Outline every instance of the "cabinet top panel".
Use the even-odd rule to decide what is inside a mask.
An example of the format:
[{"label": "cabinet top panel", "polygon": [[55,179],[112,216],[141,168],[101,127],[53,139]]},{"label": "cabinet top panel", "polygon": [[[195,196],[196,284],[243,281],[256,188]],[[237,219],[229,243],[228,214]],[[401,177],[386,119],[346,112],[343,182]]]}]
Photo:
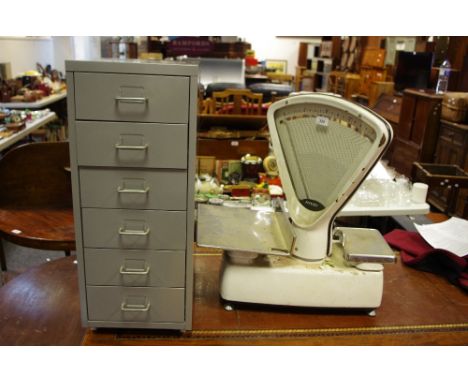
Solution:
[{"label": "cabinet top panel", "polygon": [[168,61],[155,61],[130,59],[126,60],[110,59],[103,59],[101,60],[92,61],[78,60],[66,60],[66,71],[81,72],[125,73],[146,74],[175,75],[196,76],[198,73],[198,64],[190,62]]}]

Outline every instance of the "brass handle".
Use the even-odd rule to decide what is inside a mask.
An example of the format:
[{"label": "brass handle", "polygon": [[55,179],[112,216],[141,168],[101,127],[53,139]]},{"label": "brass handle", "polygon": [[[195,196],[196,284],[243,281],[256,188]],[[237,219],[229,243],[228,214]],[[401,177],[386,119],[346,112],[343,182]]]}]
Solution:
[{"label": "brass handle", "polygon": [[147,312],[150,308],[150,302],[149,302],[145,305],[136,305],[130,304],[128,305],[124,302],[122,302],[121,306],[121,310],[127,312]]},{"label": "brass handle", "polygon": [[115,146],[116,149],[125,150],[145,150],[148,148],[148,144],[141,145],[137,146],[129,145],[122,145],[117,143]]},{"label": "brass handle", "polygon": [[147,228],[143,231],[137,230],[127,230],[121,227],[120,227],[118,232],[120,235],[135,236],[146,236],[149,234],[150,230],[151,229]]},{"label": "brass handle", "polygon": [[116,102],[129,103],[146,104],[148,100],[146,97],[124,97],[118,96],[114,98]]},{"label": "brass handle", "polygon": [[149,192],[150,188],[149,186],[143,189],[126,189],[120,186],[117,188],[117,192],[120,193],[131,193],[142,194],[146,194]]},{"label": "brass handle", "polygon": [[123,266],[121,266],[120,269],[120,274],[125,275],[146,275],[149,273],[150,269],[150,267],[148,266],[144,269],[140,270],[134,269],[127,269]]}]

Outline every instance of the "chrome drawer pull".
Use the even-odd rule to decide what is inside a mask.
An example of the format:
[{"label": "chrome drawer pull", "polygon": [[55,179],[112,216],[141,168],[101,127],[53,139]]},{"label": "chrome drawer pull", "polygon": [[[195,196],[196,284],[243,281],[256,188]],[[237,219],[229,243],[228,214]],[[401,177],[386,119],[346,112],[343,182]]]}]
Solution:
[{"label": "chrome drawer pull", "polygon": [[146,194],[149,192],[150,188],[148,185],[145,189],[126,189],[120,186],[117,188],[117,192],[120,193],[131,193],[142,194]]},{"label": "chrome drawer pull", "polygon": [[150,302],[149,302],[145,305],[126,305],[125,301],[124,303],[123,301],[121,305],[121,309],[122,311],[131,312],[145,312],[149,311],[150,307]]},{"label": "chrome drawer pull", "polygon": [[120,274],[125,275],[148,275],[149,271],[150,271],[150,267],[148,266],[144,269],[140,270],[134,269],[127,269],[123,266],[121,266],[120,269]]},{"label": "chrome drawer pull", "polygon": [[148,102],[148,98],[144,97],[122,97],[118,96],[114,98],[116,102],[129,103],[146,104]]},{"label": "chrome drawer pull", "polygon": [[148,144],[146,144],[138,146],[126,145],[122,145],[117,143],[116,145],[115,143],[115,147],[116,149],[127,150],[145,150],[148,148]]},{"label": "chrome drawer pull", "polygon": [[146,236],[149,234],[150,230],[151,229],[147,228],[143,231],[137,230],[127,230],[121,227],[120,227],[118,232],[120,235],[137,236]]}]

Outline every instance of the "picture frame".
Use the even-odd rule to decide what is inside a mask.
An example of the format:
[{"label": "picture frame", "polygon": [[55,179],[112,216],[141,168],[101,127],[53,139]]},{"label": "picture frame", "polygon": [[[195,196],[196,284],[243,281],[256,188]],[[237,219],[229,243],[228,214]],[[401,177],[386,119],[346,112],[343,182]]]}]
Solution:
[{"label": "picture frame", "polygon": [[265,67],[267,71],[269,71],[273,72],[277,74],[286,74],[287,72],[287,60],[271,59],[266,59],[265,62]]}]

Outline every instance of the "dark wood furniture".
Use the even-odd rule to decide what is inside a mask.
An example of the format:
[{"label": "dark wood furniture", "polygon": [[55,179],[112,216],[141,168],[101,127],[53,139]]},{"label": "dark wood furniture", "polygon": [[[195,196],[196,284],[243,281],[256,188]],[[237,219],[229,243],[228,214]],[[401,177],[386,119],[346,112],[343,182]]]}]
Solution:
[{"label": "dark wood furniture", "polygon": [[415,270],[400,263],[387,266],[385,270],[383,302],[375,317],[371,317],[360,311],[292,308],[251,305],[237,305],[234,311],[226,311],[219,297],[218,283],[221,258],[218,252],[205,253],[194,256],[194,283],[193,330],[185,333],[153,330],[126,330],[106,329],[95,331],[81,329],[77,271],[73,256],[52,261],[32,269],[12,280],[0,289],[0,345],[78,345],[82,339],[83,345],[468,345],[468,299],[464,292],[439,276]]},{"label": "dark wood furniture", "polygon": [[[464,172],[460,167],[454,164],[440,164],[413,162],[412,179],[416,182],[421,182],[429,185],[428,201],[431,205],[448,215],[451,216],[456,214],[457,202],[460,195],[460,191],[465,192],[468,188],[468,173]],[[460,216],[466,214],[468,209],[462,197]]]},{"label": "dark wood furniture", "polygon": [[[388,121],[391,125],[394,132],[397,131],[400,118],[401,109],[402,101],[402,97],[397,95],[386,94],[382,94],[378,99],[376,103],[372,109],[377,113]],[[390,160],[391,158],[393,149],[395,144],[395,140],[393,140],[388,150],[384,155],[384,159]]]},{"label": "dark wood furniture", "polygon": [[267,120],[266,115],[246,115],[224,114],[199,114],[198,119],[197,126],[198,130],[206,130],[213,126],[221,126],[226,127],[232,129],[236,129],[257,130],[267,126]]},{"label": "dark wood furniture", "polygon": [[382,94],[378,99],[376,103],[372,108],[372,109],[388,121],[391,125],[394,131],[399,128],[398,127],[400,116],[402,100],[402,97],[400,96],[388,94]]},{"label": "dark wood furniture", "polygon": [[199,134],[197,141],[197,156],[212,156],[218,159],[240,159],[243,155],[248,154],[256,155],[263,158],[267,156],[269,152],[268,140],[262,137],[261,131],[266,129],[267,125],[266,115],[246,114],[199,114],[197,128],[198,132],[206,132],[213,128],[222,128],[228,131],[252,132],[251,137],[245,137],[245,134],[238,134],[244,139],[236,138],[222,139],[206,138],[206,134]]},{"label": "dark wood furniture", "polygon": [[390,165],[396,168],[398,172],[407,176],[411,176],[411,171],[413,162],[422,162],[429,163],[433,162],[439,130],[439,123],[440,117],[442,96],[436,94],[431,90],[424,90],[406,89],[404,92],[401,107],[399,122],[394,131],[394,140],[392,147]]},{"label": "dark wood furniture", "polygon": [[440,120],[440,130],[435,159],[435,163],[448,164],[456,164],[468,172],[468,125],[466,124],[456,123],[444,120]]},{"label": "dark wood furniture", "polygon": [[[435,158],[435,163],[440,164],[457,165],[468,174],[468,125],[464,124],[441,120],[440,125],[439,139],[438,139]],[[449,197],[450,190],[435,187],[430,189],[429,198],[429,202],[434,205],[443,210],[447,209],[449,203],[453,203],[453,213],[458,216],[468,219],[468,190],[460,190],[457,199],[452,201]]]},{"label": "dark wood furniture", "polygon": [[[65,251],[69,256],[71,250],[75,250],[75,243],[71,189],[69,169],[69,149],[68,142],[57,142],[53,143],[33,143],[20,146],[8,152],[0,161],[0,179],[1,183],[0,192],[0,238],[22,246],[40,249]],[[0,258],[2,270],[6,270],[6,262],[2,247],[0,242]]]},{"label": "dark wood furniture", "polygon": [[197,156],[212,156],[219,160],[228,159],[238,159],[247,154],[255,155],[264,158],[269,155],[269,150],[268,141],[264,139],[253,140],[247,139],[207,139],[199,138],[197,141]]}]

